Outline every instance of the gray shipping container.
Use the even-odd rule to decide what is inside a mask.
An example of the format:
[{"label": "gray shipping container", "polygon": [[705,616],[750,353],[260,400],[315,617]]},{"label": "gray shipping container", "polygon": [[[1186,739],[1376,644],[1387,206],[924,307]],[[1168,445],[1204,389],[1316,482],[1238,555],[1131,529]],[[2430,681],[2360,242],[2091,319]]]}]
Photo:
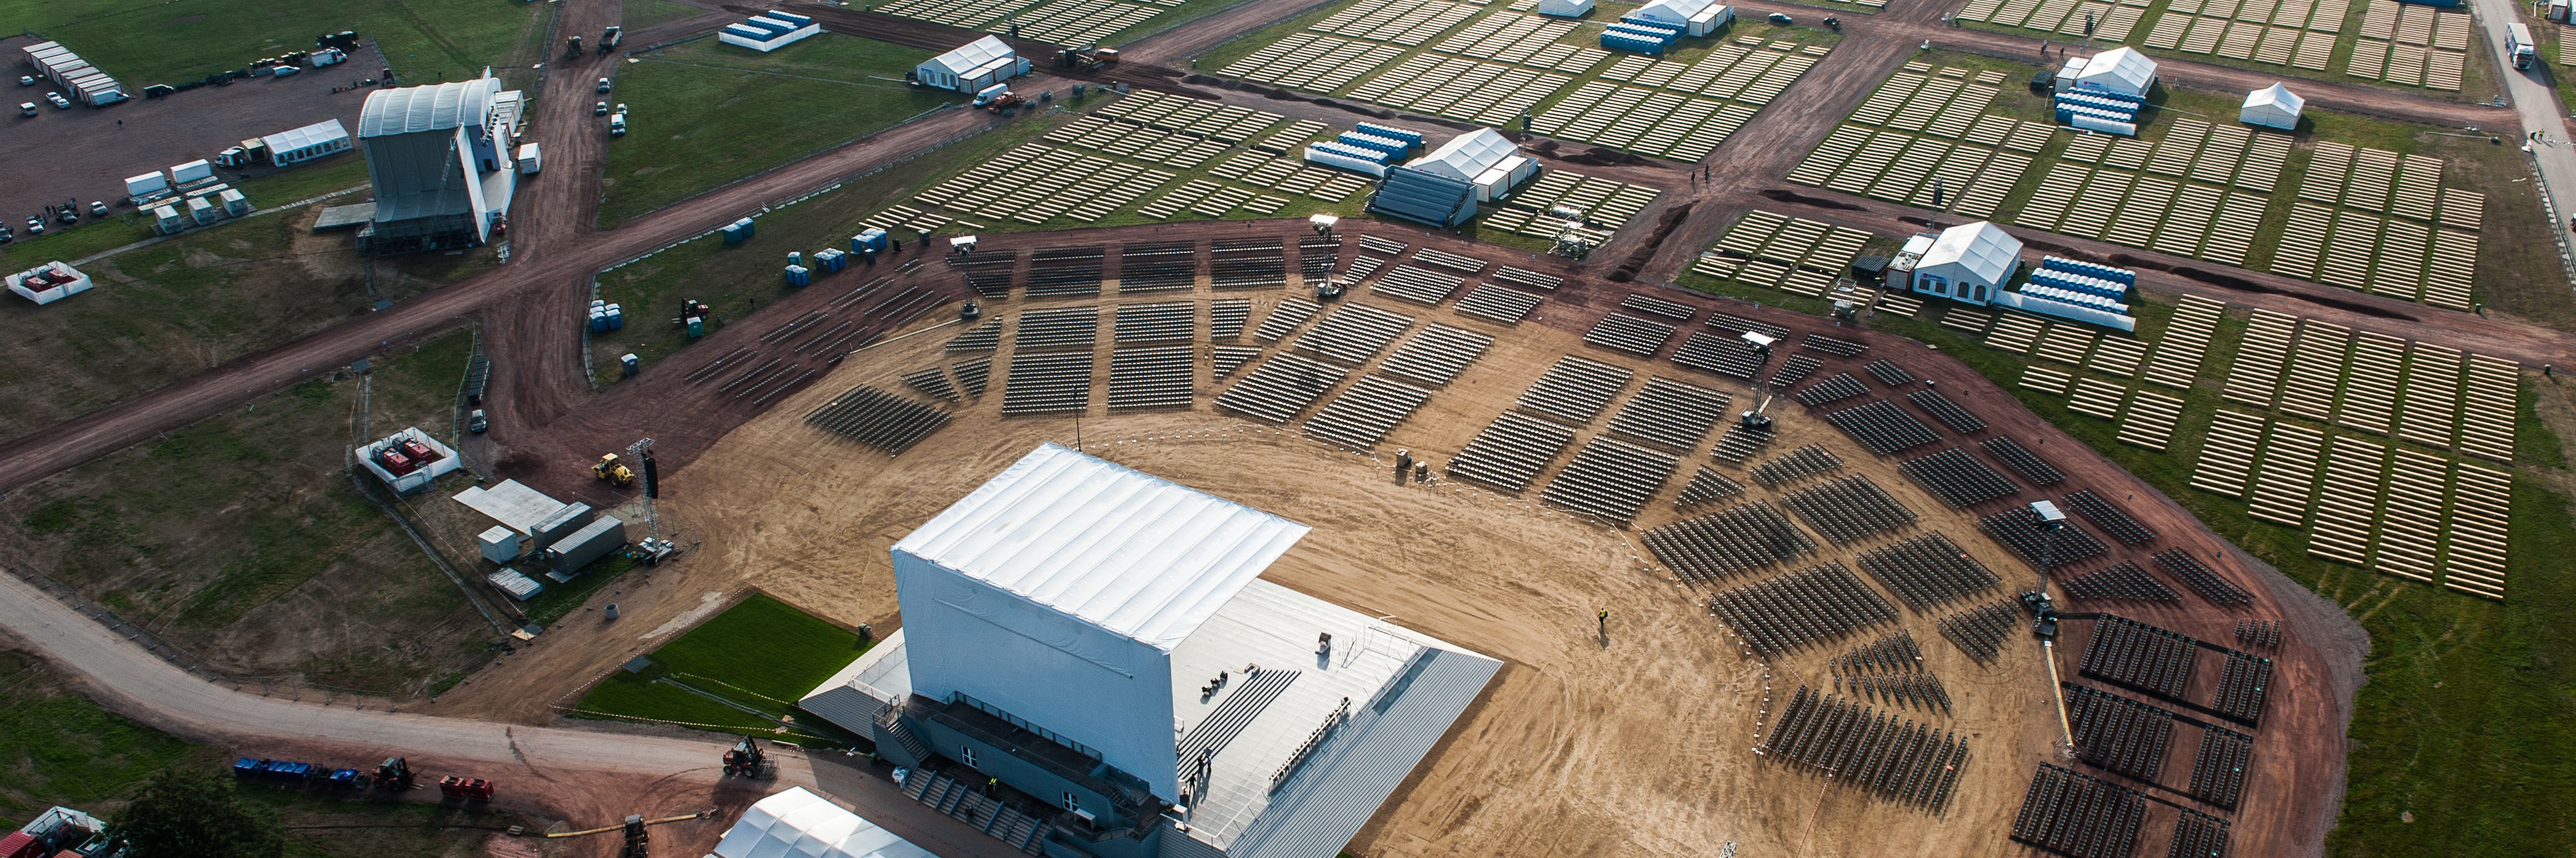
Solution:
[{"label": "gray shipping container", "polygon": [[570,575],[627,544],[624,522],[611,517],[602,517],[543,551],[540,557],[555,572]]},{"label": "gray shipping container", "polygon": [[541,550],[593,523],[597,512],[586,503],[574,502],[554,514],[542,519],[533,526],[529,545],[530,551]]}]

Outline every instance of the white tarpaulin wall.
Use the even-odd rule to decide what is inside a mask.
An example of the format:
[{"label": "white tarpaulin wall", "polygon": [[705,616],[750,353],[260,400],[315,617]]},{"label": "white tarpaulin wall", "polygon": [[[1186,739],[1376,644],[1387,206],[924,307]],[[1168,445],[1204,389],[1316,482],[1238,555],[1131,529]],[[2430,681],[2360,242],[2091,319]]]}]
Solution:
[{"label": "white tarpaulin wall", "polygon": [[936,701],[960,692],[1092,748],[1109,764],[1145,780],[1160,795],[1178,795],[1170,652],[1309,530],[1305,526],[1050,443],[1038,448],[898,542],[892,549],[913,690]]},{"label": "white tarpaulin wall", "polygon": [[755,802],[717,844],[712,854],[718,858],[933,858],[933,854],[798,786]]}]

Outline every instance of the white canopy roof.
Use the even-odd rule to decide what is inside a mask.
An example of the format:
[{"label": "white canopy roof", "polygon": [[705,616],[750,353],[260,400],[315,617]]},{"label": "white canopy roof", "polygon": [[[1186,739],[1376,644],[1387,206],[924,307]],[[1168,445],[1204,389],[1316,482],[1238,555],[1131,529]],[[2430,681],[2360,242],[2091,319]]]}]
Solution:
[{"label": "white canopy roof", "polygon": [[969,77],[982,70],[1015,59],[1015,53],[1004,41],[995,36],[988,35],[926,61],[925,65],[935,65],[952,74]]},{"label": "white canopy roof", "polygon": [[347,140],[349,136],[345,126],[336,118],[262,137],[263,142],[273,152],[287,152],[318,144]]},{"label": "white canopy roof", "polygon": [[1717,4],[1716,0],[1654,0],[1637,9],[1636,15],[1681,23],[1688,22]]},{"label": "white canopy roof", "polygon": [[1916,270],[1920,271],[1940,265],[1959,264],[1970,274],[1991,285],[2002,285],[2016,263],[2024,244],[1988,220],[1947,228],[1917,262]]},{"label": "white canopy roof", "polygon": [[1460,181],[1471,182],[1488,170],[1517,154],[1517,146],[1499,132],[1489,128],[1482,128],[1453,138],[1406,166],[1431,172]]},{"label": "white canopy roof", "polygon": [[803,788],[793,787],[754,803],[716,845],[712,854],[718,858],[933,858],[932,853]]},{"label": "white canopy roof", "polygon": [[2155,61],[2133,48],[2124,46],[2097,54],[2085,60],[2075,78],[2076,84],[2095,86],[2109,91],[2133,95],[2144,95],[2157,77],[2157,65]]},{"label": "white canopy roof", "polygon": [[500,91],[501,81],[487,76],[475,80],[380,90],[368,94],[360,117],[359,136],[365,138],[450,129],[483,122],[493,97]]},{"label": "white canopy roof", "polygon": [[2260,108],[2268,110],[2276,110],[2294,116],[2303,111],[2304,99],[2289,90],[2281,83],[2276,82],[2267,88],[2251,91],[2245,101],[2243,107],[2249,109]]},{"label": "white canopy roof", "polygon": [[904,538],[892,548],[1167,653],[1308,532],[1305,526],[1048,442]]}]

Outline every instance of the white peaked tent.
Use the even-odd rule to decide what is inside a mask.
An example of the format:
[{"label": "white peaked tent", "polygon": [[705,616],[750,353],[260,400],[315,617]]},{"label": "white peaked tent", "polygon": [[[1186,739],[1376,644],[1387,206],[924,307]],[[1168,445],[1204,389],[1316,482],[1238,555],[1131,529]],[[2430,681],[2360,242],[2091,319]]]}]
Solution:
[{"label": "white peaked tent", "polygon": [[1594,0],[1539,0],[1534,10],[1537,14],[1558,17],[1579,17],[1589,13],[1594,9]]},{"label": "white peaked tent", "polygon": [[2247,124],[2286,130],[2294,130],[2299,120],[2304,104],[2304,99],[2287,89],[2278,81],[2269,87],[2250,92],[2240,111],[2240,120]]},{"label": "white peaked tent", "polygon": [[1714,0],[1652,0],[1631,13],[1636,17],[1658,21],[1683,29],[1687,36],[1705,36],[1733,21],[1733,9]]},{"label": "white peaked tent", "polygon": [[1988,304],[2016,272],[2024,244],[1991,222],[1980,221],[1949,228],[1943,231],[1916,263],[1913,275],[1913,291],[1943,296],[1975,304]]},{"label": "white peaked tent", "polygon": [[795,787],[755,802],[715,846],[710,858],[933,858],[932,853],[801,787]]},{"label": "white peaked tent", "polygon": [[2153,88],[2158,76],[2156,61],[2132,48],[2124,46],[2079,60],[2068,60],[2060,70],[2057,77],[2060,89],[2089,89],[2142,98]]},{"label": "white peaked tent", "polygon": [[1490,201],[1506,193],[1521,181],[1535,174],[1537,163],[1517,153],[1517,146],[1499,132],[1486,128],[1455,137],[1405,166],[1475,185],[1478,202]]}]

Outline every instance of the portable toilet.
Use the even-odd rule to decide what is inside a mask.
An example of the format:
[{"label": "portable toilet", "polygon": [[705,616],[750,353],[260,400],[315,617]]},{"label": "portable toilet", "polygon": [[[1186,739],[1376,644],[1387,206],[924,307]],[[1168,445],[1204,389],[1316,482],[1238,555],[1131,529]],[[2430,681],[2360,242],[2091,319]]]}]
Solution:
[{"label": "portable toilet", "polygon": [[841,271],[847,266],[846,253],[837,249],[825,248],[816,252],[814,256],[819,268],[826,273]]},{"label": "portable toilet", "polygon": [[623,323],[622,305],[615,303],[609,303],[604,309],[604,314],[610,331],[622,329]]},{"label": "portable toilet", "polygon": [[619,357],[620,364],[624,375],[633,376],[640,372],[640,357],[633,353],[627,353]]},{"label": "portable toilet", "polygon": [[801,265],[803,262],[803,254],[799,251],[790,251],[787,255],[787,261],[789,265]]},{"label": "portable toilet", "polygon": [[173,234],[183,230],[186,226],[175,206],[165,204],[152,209],[155,220],[154,231],[164,235]]},{"label": "portable toilet", "polygon": [[191,219],[196,225],[208,225],[220,220],[222,215],[219,209],[203,197],[192,197],[185,202]]},{"label": "portable toilet", "polygon": [[784,270],[786,283],[791,286],[805,286],[810,284],[810,271],[802,265],[787,265]]},{"label": "portable toilet", "polygon": [[589,310],[588,319],[588,329],[594,333],[604,333],[608,330],[606,311],[604,307],[594,307]]},{"label": "portable toilet", "polygon": [[252,208],[242,193],[236,189],[228,188],[216,195],[226,215],[235,217],[246,216],[252,213]]},{"label": "portable toilet", "polygon": [[889,235],[883,228],[870,227],[855,235],[851,240],[850,247],[852,252],[871,255],[888,249]]},{"label": "portable toilet", "polygon": [[685,320],[684,326],[688,338],[692,340],[703,337],[705,333],[704,317],[691,317]]}]

